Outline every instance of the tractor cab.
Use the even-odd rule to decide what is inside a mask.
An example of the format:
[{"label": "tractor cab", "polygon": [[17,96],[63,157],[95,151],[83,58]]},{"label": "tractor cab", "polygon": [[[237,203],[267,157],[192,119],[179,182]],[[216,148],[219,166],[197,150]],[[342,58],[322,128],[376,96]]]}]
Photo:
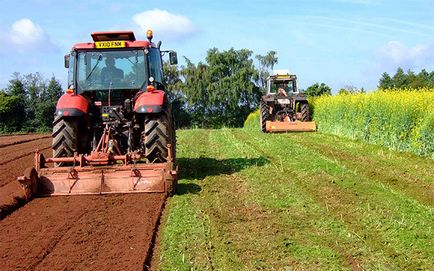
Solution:
[{"label": "tractor cab", "polygon": [[120,32],[96,32],[91,34],[94,42],[75,44],[70,54],[65,56],[65,67],[69,68],[68,79],[68,88],[73,89],[76,94],[106,90],[146,90],[151,84],[154,88],[164,90],[164,85],[162,57],[164,53],[169,52],[171,64],[177,64],[177,57],[175,52],[171,51],[160,51],[161,41],[156,46],[152,41],[153,34],[151,30],[147,32],[148,41],[137,41],[132,31],[122,31]]},{"label": "tractor cab", "polygon": [[277,70],[272,72],[274,73],[267,78],[267,94],[276,94],[286,96],[291,96],[294,94],[298,94],[297,82],[297,78],[295,74],[290,74],[288,70]]}]

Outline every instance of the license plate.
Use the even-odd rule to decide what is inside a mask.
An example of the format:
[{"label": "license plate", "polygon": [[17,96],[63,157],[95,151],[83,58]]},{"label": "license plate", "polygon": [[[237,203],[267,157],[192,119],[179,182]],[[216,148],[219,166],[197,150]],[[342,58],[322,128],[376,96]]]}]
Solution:
[{"label": "license plate", "polygon": [[95,42],[95,47],[98,48],[121,48],[125,47],[125,41],[103,41],[101,42]]},{"label": "license plate", "polygon": [[290,100],[288,99],[279,99],[276,101],[280,104],[290,104]]}]

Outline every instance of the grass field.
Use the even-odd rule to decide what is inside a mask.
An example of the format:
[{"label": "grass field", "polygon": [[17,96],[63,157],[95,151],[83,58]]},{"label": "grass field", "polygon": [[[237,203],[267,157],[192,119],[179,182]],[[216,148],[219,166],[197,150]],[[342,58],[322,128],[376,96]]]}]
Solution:
[{"label": "grass field", "polygon": [[158,242],[158,254],[159,270],[432,270],[434,255],[433,233],[434,223],[434,160],[405,153],[399,153],[365,143],[319,133],[263,134],[256,130],[238,129],[222,129],[218,130],[187,130],[178,132],[178,148],[177,152],[181,175],[178,194],[168,200]]}]

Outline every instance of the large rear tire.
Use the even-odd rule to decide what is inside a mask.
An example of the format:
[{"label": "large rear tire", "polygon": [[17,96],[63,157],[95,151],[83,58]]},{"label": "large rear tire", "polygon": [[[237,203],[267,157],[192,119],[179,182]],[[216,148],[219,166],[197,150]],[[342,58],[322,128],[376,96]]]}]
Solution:
[{"label": "large rear tire", "polygon": [[302,103],[301,104],[301,113],[302,117],[301,119],[303,122],[310,121],[310,111],[309,104],[306,102]]},{"label": "large rear tire", "polygon": [[260,106],[260,125],[261,131],[265,133],[266,131],[266,121],[267,121],[269,117],[269,113],[267,104],[263,101],[261,99]]},{"label": "large rear tire", "polygon": [[[52,143],[53,155],[54,158],[65,157],[71,157],[77,150],[78,126],[78,119],[74,118],[67,118],[60,116],[56,115],[53,122],[53,131],[52,135],[53,139]],[[66,163],[57,163],[56,166],[61,166],[66,165]]]},{"label": "large rear tire", "polygon": [[172,115],[170,114],[170,110],[165,109],[161,113],[157,114],[147,114],[145,117],[143,140],[145,155],[147,163],[166,163],[168,156],[168,150],[167,148],[168,144],[171,144],[172,158],[175,159],[176,140],[175,131],[173,124]]}]

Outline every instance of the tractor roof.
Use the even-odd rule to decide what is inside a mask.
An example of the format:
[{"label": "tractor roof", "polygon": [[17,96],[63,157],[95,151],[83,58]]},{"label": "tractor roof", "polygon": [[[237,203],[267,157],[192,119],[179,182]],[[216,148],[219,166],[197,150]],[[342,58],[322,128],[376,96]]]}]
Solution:
[{"label": "tractor roof", "polygon": [[135,41],[136,39],[134,33],[131,31],[115,31],[113,32],[95,32],[91,34],[93,41],[115,41],[120,40],[131,41]]},{"label": "tractor roof", "polygon": [[291,74],[289,70],[285,69],[280,69],[282,70],[273,70],[272,73],[273,76],[280,75],[289,75]]},{"label": "tractor roof", "polygon": [[94,42],[78,43],[73,46],[74,50],[86,49],[107,48],[141,48],[156,47],[155,44],[150,41],[137,41],[133,32],[131,31],[106,31],[104,32],[95,32],[91,34],[92,38]]},{"label": "tractor roof", "polygon": [[275,80],[292,80],[296,79],[296,75],[289,72],[289,70],[273,70],[271,75],[266,79],[269,80],[271,79]]}]

